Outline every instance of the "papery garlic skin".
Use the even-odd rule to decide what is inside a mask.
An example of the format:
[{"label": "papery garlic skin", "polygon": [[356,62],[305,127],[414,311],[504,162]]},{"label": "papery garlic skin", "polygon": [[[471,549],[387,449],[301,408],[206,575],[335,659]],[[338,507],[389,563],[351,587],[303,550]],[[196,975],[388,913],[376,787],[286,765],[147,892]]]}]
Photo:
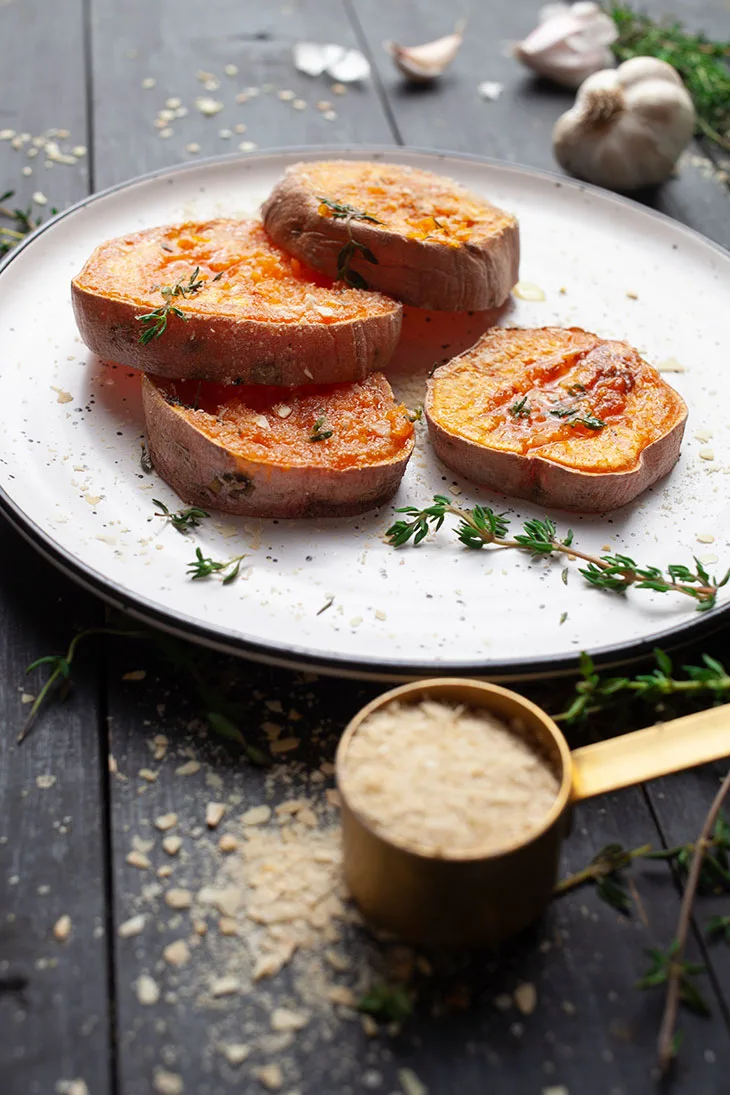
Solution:
[{"label": "papery garlic skin", "polygon": [[558,163],[569,173],[587,181],[615,190],[628,191],[661,183],[670,175],[681,154],[694,134],[696,118],[692,100],[676,70],[665,62],[649,57],[638,57],[625,62],[615,70],[602,71],[591,76],[581,85],[574,106],[557,120],[553,133],[553,150]]},{"label": "papery garlic skin", "polygon": [[609,47],[618,38],[618,31],[612,19],[593,0],[582,0],[571,5],[563,3],[547,4],[539,13],[539,24],[524,40],[513,47],[513,56],[538,74],[564,86],[576,88],[590,75],[613,65],[613,56]]}]

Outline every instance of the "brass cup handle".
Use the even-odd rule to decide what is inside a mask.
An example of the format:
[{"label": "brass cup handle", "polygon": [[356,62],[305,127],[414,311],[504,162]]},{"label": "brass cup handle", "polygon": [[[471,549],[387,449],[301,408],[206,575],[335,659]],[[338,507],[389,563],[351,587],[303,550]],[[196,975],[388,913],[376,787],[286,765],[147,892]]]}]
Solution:
[{"label": "brass cup handle", "polygon": [[571,754],[573,772],[571,800],[575,802],[730,756],[730,704],[726,704],[573,750]]}]

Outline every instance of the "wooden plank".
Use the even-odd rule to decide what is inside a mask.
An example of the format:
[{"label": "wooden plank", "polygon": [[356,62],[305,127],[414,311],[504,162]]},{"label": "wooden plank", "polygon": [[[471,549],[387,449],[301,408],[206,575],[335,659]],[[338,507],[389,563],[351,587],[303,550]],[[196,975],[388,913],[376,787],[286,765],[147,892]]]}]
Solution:
[{"label": "wooden plank", "polygon": [[[307,0],[299,4],[269,5],[261,3],[234,5],[225,0],[213,0],[182,15],[174,0],[162,0],[151,7],[143,0],[129,0],[123,11],[109,0],[93,0],[92,13],[97,185],[105,186],[147,171],[204,156],[235,152],[241,142],[254,142],[259,148],[332,143],[390,143],[392,138],[383,110],[371,83],[353,87],[344,95],[334,94],[328,77],[311,78],[295,71],[291,51],[294,43],[301,40],[332,42],[353,48],[357,41],[338,0]],[[162,138],[153,123],[169,97],[180,100],[188,115],[171,121],[172,136]],[[216,116],[204,116],[194,103],[201,96],[225,104]],[[196,75],[205,71],[220,80],[220,87],[207,91]],[[236,96],[249,86],[261,92],[244,103],[236,103]],[[328,101],[336,117],[329,119],[315,104]],[[235,65],[238,71],[233,77],[225,74],[226,65]],[[278,92],[295,93],[289,100],[278,99]],[[305,101],[306,109],[298,110],[292,104],[297,100]],[[246,133],[235,133],[235,125],[247,125]],[[145,89],[142,82],[156,80],[155,87]],[[232,137],[220,138],[220,130],[232,132]],[[186,151],[190,145],[198,146],[199,153]]]},{"label": "wooden plank", "polygon": [[[87,652],[75,676],[74,693],[65,705],[50,706],[26,743],[16,747],[15,738],[29,709],[21,700],[21,691],[35,692],[43,674],[24,675],[26,666],[37,657],[66,650],[73,628],[87,626],[98,619],[99,605],[39,557],[19,535],[3,523],[0,545],[0,705],[3,728],[0,752],[0,1085],[8,1094],[58,1092],[61,1081],[83,1080],[93,1095],[110,1093],[110,1026],[105,928],[104,833],[98,693],[94,657]],[[0,65],[7,88],[0,104],[0,127],[39,136],[52,128],[69,130],[69,136],[56,138],[61,148],[87,144],[81,2],[50,6],[38,0],[0,5]],[[61,207],[87,194],[88,162],[84,155],[72,165],[55,163],[47,169],[43,153],[33,158],[5,141],[0,142],[0,192],[16,188],[18,204],[26,205],[35,190],[46,194],[49,204],[35,209],[45,217],[51,204]],[[53,925],[64,915],[71,917],[70,937],[64,943],[53,938]],[[32,168],[33,175],[21,174],[24,166]]]},{"label": "wooden plank", "polygon": [[[415,28],[412,8],[398,4],[385,5],[376,0],[352,0],[363,42],[382,75],[382,87],[405,145],[460,151],[559,172],[552,154],[551,135],[555,120],[574,100],[573,93],[535,79],[508,54],[508,42],[519,40],[535,26],[542,0],[529,0],[500,8],[498,19],[490,5],[473,5],[462,50],[440,82],[427,86],[409,85],[404,81],[381,46],[385,38],[409,45],[448,33],[452,17],[436,0],[419,4],[419,26]],[[730,223],[723,200],[727,189],[698,145],[692,146],[679,175],[654,193],[639,196],[647,204],[686,223],[726,247],[730,247]],[[502,83],[505,88],[497,102],[484,101],[478,94],[478,85],[486,80]],[[728,24],[721,0],[706,0],[701,9],[706,25],[719,35],[708,13],[713,11]],[[696,22],[700,15],[690,15],[691,0],[686,1],[685,22]],[[653,7],[666,10],[666,5],[657,0]]]},{"label": "wooden plank", "polygon": [[[346,1021],[301,986],[303,965],[251,986],[248,938],[221,938],[217,916],[206,913],[207,935],[201,939],[193,928],[201,908],[176,912],[165,904],[166,891],[183,888],[195,894],[220,878],[226,856],[216,848],[220,832],[243,836],[238,818],[247,808],[300,795],[300,774],[331,758],[338,733],[352,714],[378,691],[377,686],[313,679],[190,651],[211,689],[221,685],[241,708],[240,726],[253,736],[262,723],[282,725],[282,734],[303,739],[289,766],[272,782],[202,730],[204,709],[193,695],[185,670],[173,671],[153,650],[117,649],[110,682],[111,733],[118,772],[113,787],[117,923],[141,914],[146,919],[139,935],[118,941],[120,1088],[125,1095],[149,1095],[157,1069],[183,1078],[185,1092],[237,1083],[254,1091],[255,1069],[278,1060],[284,1072],[284,1087],[310,1095],[334,1095],[347,1087],[364,1093],[379,1075],[378,1091],[399,1091],[398,1070],[409,1067],[435,1093],[453,1083],[469,1095],[489,1090],[501,1095],[564,1084],[568,1091],[639,1092],[648,1088],[663,994],[640,993],[633,984],[646,971],[645,947],[665,944],[673,934],[679,900],[666,864],[648,864],[635,872],[641,912],[626,919],[601,902],[590,887],[554,903],[542,922],[495,957],[474,960],[430,958],[450,971],[425,990],[419,1012],[396,1039],[368,1039],[357,1022]],[[564,873],[582,868],[605,843],[658,843],[657,831],[640,790],[630,790],[580,807],[564,857]],[[717,1092],[717,1077],[730,1063],[725,1026],[682,1014],[681,1026],[687,1032],[677,1092]],[[277,1057],[269,1047],[268,1016],[281,1006],[310,1012],[310,1024]],[[343,950],[356,972],[371,969],[380,949],[357,928],[349,928]],[[205,990],[225,972],[236,972],[243,984],[242,992],[213,1002]],[[154,819],[171,811],[178,815],[171,832],[182,837],[181,851],[167,855]],[[534,984],[538,998],[534,1012],[524,1016],[513,1001],[516,987]],[[250,1059],[236,1069],[227,1064],[221,1047],[242,1042],[251,1047]],[[226,804],[226,816],[216,832],[205,828],[206,805],[213,800]],[[165,960],[164,948],[183,939],[190,951],[182,968]],[[137,996],[143,974],[154,979],[159,1001],[142,1007]],[[151,860],[148,870],[125,865],[124,858],[137,847]],[[192,760],[201,766],[189,774],[174,774]],[[356,985],[350,971],[332,982]],[[144,669],[144,680],[124,679]],[[601,1083],[592,1084],[598,1062]]]}]

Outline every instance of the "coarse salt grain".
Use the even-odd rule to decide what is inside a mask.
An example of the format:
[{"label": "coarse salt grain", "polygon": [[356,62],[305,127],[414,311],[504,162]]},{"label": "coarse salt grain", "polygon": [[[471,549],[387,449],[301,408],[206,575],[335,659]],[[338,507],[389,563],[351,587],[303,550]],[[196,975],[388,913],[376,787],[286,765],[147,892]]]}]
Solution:
[{"label": "coarse salt grain", "polygon": [[209,802],[206,807],[206,824],[209,829],[215,829],[220,823],[226,811],[226,807],[224,803],[216,802]]},{"label": "coarse salt grain", "polygon": [[183,889],[170,889],[165,895],[165,902],[169,907],[178,910],[188,909],[192,903],[192,895],[190,891]]},{"label": "coarse salt grain", "polygon": [[270,1019],[271,1028],[275,1031],[280,1032],[297,1032],[305,1027],[309,1021],[309,1017],[305,1013],[297,1012],[281,1007],[275,1009],[271,1012]]},{"label": "coarse salt grain", "polygon": [[226,76],[233,77],[238,74],[238,68],[235,64],[229,63],[224,66],[224,72]]},{"label": "coarse salt grain", "polygon": [[270,819],[272,812],[271,807],[264,805],[249,808],[241,817],[241,823],[245,826],[258,826],[264,824]]},{"label": "coarse salt grain", "polygon": [[176,835],[168,835],[163,839],[162,844],[163,849],[169,856],[176,856],[182,846],[182,840],[180,836]]},{"label": "coarse salt grain", "polygon": [[187,943],[181,939],[175,941],[164,948],[163,953],[164,960],[169,964],[178,967],[186,965],[190,958],[190,952]]},{"label": "coarse salt grain", "polygon": [[251,1050],[250,1046],[240,1043],[233,1043],[221,1046],[221,1051],[230,1065],[234,1067],[240,1065],[249,1057]]},{"label": "coarse salt grain", "polygon": [[518,985],[514,992],[514,997],[515,1003],[519,1011],[524,1015],[529,1015],[534,1012],[537,1002],[537,993],[534,984],[528,982]]},{"label": "coarse salt grain", "polygon": [[120,924],[117,933],[120,938],[130,938],[140,934],[143,930],[145,925],[145,916],[141,913]]},{"label": "coarse salt grain", "polygon": [[341,790],[351,805],[378,833],[405,846],[422,848],[448,857],[450,850],[498,848],[525,837],[541,823],[555,800],[559,784],[553,769],[521,736],[486,710],[452,706],[429,699],[413,705],[387,704],[363,722],[349,744],[341,775]]},{"label": "coarse salt grain", "polygon": [[194,104],[201,114],[208,116],[214,116],[222,110],[224,105],[221,101],[216,100],[210,97],[197,97]]},{"label": "coarse salt grain", "polygon": [[161,831],[165,832],[174,827],[177,823],[178,819],[178,815],[174,812],[163,815],[157,817],[154,822],[156,828]]},{"label": "coarse salt grain", "polygon": [[159,1068],[154,1071],[153,1084],[154,1090],[160,1095],[181,1095],[184,1091],[184,1084],[181,1076]]},{"label": "coarse salt grain", "polygon": [[276,1064],[271,1064],[254,1069],[254,1074],[259,1081],[266,1090],[277,1091],[282,1087],[283,1081],[283,1075],[280,1066]]}]

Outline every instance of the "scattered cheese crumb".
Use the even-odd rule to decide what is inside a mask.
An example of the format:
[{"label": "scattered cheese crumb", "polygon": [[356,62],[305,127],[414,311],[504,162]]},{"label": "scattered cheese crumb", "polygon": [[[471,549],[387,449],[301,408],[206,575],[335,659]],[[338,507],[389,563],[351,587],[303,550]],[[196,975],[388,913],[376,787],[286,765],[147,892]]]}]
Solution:
[{"label": "scattered cheese crumb", "polygon": [[249,1056],[251,1051],[250,1046],[240,1043],[233,1043],[221,1047],[222,1051],[228,1062],[231,1066],[237,1066],[244,1062]]},{"label": "scattered cheese crumb", "polygon": [[512,291],[513,295],[519,299],[527,301],[538,302],[546,300],[546,294],[540,287],[533,283],[519,281],[514,287]]},{"label": "scattered cheese crumb", "polygon": [[162,815],[157,817],[154,822],[156,828],[161,831],[165,832],[176,825],[178,820],[178,816],[175,812]]},{"label": "scattered cheese crumb", "polygon": [[223,834],[220,839],[218,845],[219,850],[223,853],[229,853],[238,849],[239,843],[235,836],[231,834]]},{"label": "scattered cheese crumb", "polygon": [[699,543],[708,544],[713,543],[715,539],[714,535],[707,533],[701,533],[697,534],[696,538]]},{"label": "scattered cheese crumb", "polygon": [[57,782],[57,777],[50,774],[45,774],[36,777],[36,785],[41,789],[49,789]]},{"label": "scattered cheese crumb", "polygon": [[276,1064],[271,1064],[255,1069],[254,1074],[266,1090],[275,1091],[279,1091],[283,1083],[283,1075],[280,1066]]},{"label": "scattered cheese crumb", "polygon": [[514,997],[515,1003],[519,1011],[524,1015],[529,1015],[534,1012],[537,1002],[537,993],[534,984],[528,982],[518,985],[514,992]]},{"label": "scattered cheese crumb", "polygon": [[158,1068],[154,1072],[153,1088],[160,1095],[182,1095],[184,1088],[183,1078],[180,1075]]},{"label": "scattered cheese crumb", "polygon": [[224,105],[221,101],[216,100],[210,97],[199,97],[195,99],[195,106],[204,116],[214,116],[222,110]]},{"label": "scattered cheese crumb", "polygon": [[126,862],[130,865],[142,870],[150,868],[151,864],[147,856],[140,852],[133,849],[126,857]]},{"label": "scattered cheese crumb", "polygon": [[241,817],[241,823],[245,826],[257,826],[265,823],[270,819],[272,811],[270,807],[265,805],[249,808]]},{"label": "scattered cheese crumb", "polygon": [[192,895],[189,890],[181,889],[170,889],[165,895],[165,903],[171,908],[180,910],[189,908],[192,903]]},{"label": "scattered cheese crumb", "polygon": [[146,670],[135,670],[123,674],[121,679],[125,681],[140,681],[145,679],[146,675]]},{"label": "scattered cheese crumb", "polygon": [[714,461],[714,452],[712,448],[705,447],[699,450],[699,455],[700,459],[707,461]]},{"label": "scattered cheese crumb", "polygon": [[306,1014],[281,1007],[275,1009],[271,1012],[270,1019],[271,1026],[274,1031],[281,1032],[297,1032],[307,1025],[309,1018]]},{"label": "scattered cheese crumb", "polygon": [[142,974],[137,979],[135,983],[135,987],[137,998],[140,1004],[144,1006],[152,1006],[158,1002],[160,995],[160,990],[156,981],[147,974]]},{"label": "scattered cheese crumb", "polygon": [[55,922],[53,929],[53,934],[56,939],[61,942],[65,942],[68,938],[71,932],[72,923],[70,916],[64,914]]},{"label": "scattered cheese crumb", "polygon": [[146,919],[143,914],[139,914],[119,924],[118,933],[119,937],[124,938],[129,938],[138,935],[143,931]]},{"label": "scattered cheese crumb", "polygon": [[199,771],[201,766],[199,762],[195,760],[190,760],[175,770],[175,774],[179,776],[186,776],[195,774]]},{"label": "scattered cheese crumb", "polygon": [[177,835],[168,835],[163,839],[162,844],[163,849],[168,855],[173,856],[177,855],[182,845],[182,838]]},{"label": "scattered cheese crumb", "polygon": [[155,78],[147,77],[142,80],[141,84],[142,88],[147,89],[151,89],[155,87],[157,82]]},{"label": "scattered cheese crumb", "polygon": [[241,983],[238,978],[228,975],[216,979],[211,983],[210,990],[212,996],[217,998],[238,993],[241,988]]},{"label": "scattered cheese crumb", "polygon": [[180,939],[166,946],[163,951],[163,957],[168,964],[178,967],[185,965],[190,960],[190,952],[187,944],[184,940]]},{"label": "scattered cheese crumb", "polygon": [[225,814],[226,808],[225,804],[218,802],[209,802],[206,807],[206,823],[209,829],[216,829]]}]

